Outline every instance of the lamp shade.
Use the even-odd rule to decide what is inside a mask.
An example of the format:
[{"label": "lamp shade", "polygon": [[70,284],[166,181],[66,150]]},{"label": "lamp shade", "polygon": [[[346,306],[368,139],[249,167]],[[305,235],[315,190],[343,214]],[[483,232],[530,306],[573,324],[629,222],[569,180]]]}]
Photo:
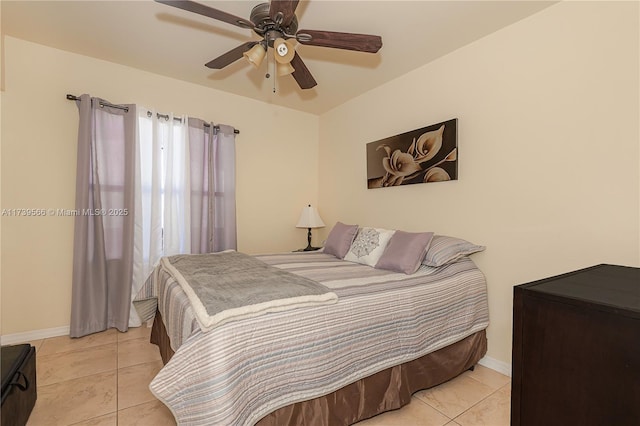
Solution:
[{"label": "lamp shade", "polygon": [[243,53],[243,56],[253,65],[258,68],[262,62],[266,54],[266,50],[261,43],[257,44],[247,51]]},{"label": "lamp shade", "polygon": [[276,73],[278,77],[280,77],[292,74],[295,70],[291,64],[289,63],[281,63],[277,62],[276,65]]},{"label": "lamp shade", "polygon": [[304,207],[299,220],[296,226],[298,228],[319,228],[325,226],[316,209],[309,205],[306,207]]},{"label": "lamp shade", "polygon": [[279,38],[274,41],[274,45],[275,59],[278,63],[289,63],[293,58],[295,54],[294,46],[290,43],[281,38]]}]

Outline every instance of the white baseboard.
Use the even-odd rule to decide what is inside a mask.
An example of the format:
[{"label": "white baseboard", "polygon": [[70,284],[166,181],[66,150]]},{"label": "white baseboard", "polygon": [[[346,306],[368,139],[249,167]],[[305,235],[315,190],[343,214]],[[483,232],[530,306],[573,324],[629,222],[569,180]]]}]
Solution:
[{"label": "white baseboard", "polygon": [[511,377],[511,370],[512,372],[511,364],[486,356],[478,361],[479,364],[508,376]]},{"label": "white baseboard", "polygon": [[27,342],[31,341],[60,336],[69,335],[70,330],[70,326],[62,326],[53,328],[43,329],[26,332],[10,334],[0,336],[0,345],[8,345]]}]

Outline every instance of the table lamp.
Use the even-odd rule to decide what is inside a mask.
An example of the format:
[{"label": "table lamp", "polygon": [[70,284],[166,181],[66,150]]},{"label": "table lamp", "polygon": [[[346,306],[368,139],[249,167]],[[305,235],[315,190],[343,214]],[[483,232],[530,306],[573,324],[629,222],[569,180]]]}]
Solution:
[{"label": "table lamp", "polygon": [[311,241],[312,237],[311,230],[313,228],[320,228],[325,226],[316,209],[309,204],[307,207],[304,207],[299,220],[296,226],[298,228],[308,228],[308,236],[307,234],[308,243],[307,247],[300,251],[312,251],[317,250],[321,247],[315,247],[311,246]]}]

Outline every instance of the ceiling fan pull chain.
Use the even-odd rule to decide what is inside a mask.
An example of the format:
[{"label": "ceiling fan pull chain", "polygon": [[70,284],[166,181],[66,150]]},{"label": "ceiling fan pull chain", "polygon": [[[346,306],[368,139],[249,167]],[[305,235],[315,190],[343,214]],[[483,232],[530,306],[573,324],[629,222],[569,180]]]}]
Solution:
[{"label": "ceiling fan pull chain", "polygon": [[[265,74],[265,78],[268,79],[273,75],[273,93],[276,93],[276,65],[275,61],[276,60],[272,61],[270,56],[271,55],[267,54],[267,73]],[[272,67],[273,71],[271,75],[269,72],[269,67]]]},{"label": "ceiling fan pull chain", "polygon": [[268,45],[266,49],[265,49],[267,52],[266,56],[267,58],[267,71],[265,75],[265,79],[269,79],[271,76],[271,74],[269,72],[269,67],[270,59],[268,53]]},{"label": "ceiling fan pull chain", "polygon": [[273,81],[273,92],[275,95],[276,91],[276,82],[277,78],[276,69],[276,63],[275,59],[272,61],[270,61],[272,65],[272,75],[274,76]]}]

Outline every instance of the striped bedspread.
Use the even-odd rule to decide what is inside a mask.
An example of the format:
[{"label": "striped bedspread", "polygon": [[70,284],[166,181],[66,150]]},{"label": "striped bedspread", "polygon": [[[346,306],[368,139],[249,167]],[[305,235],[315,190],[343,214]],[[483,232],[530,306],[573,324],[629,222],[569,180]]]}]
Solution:
[{"label": "striped bedspread", "polygon": [[462,339],[489,326],[485,277],[468,257],[441,268],[423,267],[413,275],[399,274],[341,260],[319,252],[255,256],[266,263],[322,283],[338,295],[338,303],[273,313],[223,324],[205,333],[201,331],[186,296],[174,279],[165,271],[159,275],[154,287],[158,297],[158,306],[164,320],[175,354],[150,384],[151,391],[170,408],[179,424],[200,425],[252,425],[269,413],[284,406],[330,393],[348,384],[395,365],[415,359]]}]

